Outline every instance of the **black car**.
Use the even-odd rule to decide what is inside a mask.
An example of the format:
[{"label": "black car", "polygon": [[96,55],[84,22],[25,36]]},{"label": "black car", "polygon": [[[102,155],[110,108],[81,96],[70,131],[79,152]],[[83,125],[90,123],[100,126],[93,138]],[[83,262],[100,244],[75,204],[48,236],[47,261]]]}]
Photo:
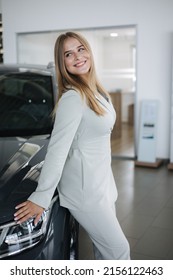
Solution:
[{"label": "black car", "polygon": [[46,67],[29,65],[0,65],[0,259],[64,259],[78,259],[78,224],[70,214],[68,210],[59,205],[59,197],[56,191],[53,197],[49,209],[45,210],[37,226],[34,227],[33,218],[19,225],[14,222],[14,218],[15,206],[21,202],[25,201],[32,192],[36,189],[38,180],[43,164],[53,125],[52,111],[56,102],[57,88],[54,67],[52,63]]}]

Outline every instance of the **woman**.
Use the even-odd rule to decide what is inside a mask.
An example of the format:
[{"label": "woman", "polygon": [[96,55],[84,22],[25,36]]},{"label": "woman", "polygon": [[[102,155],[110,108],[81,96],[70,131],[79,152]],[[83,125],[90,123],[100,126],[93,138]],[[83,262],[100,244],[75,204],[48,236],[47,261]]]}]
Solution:
[{"label": "woman", "polygon": [[59,36],[55,45],[55,62],[59,91],[59,98],[55,110],[55,122],[43,168],[39,180],[38,186],[35,192],[33,192],[26,202],[22,203],[16,207],[15,220],[19,223],[26,221],[29,217],[35,216],[35,225],[38,222],[44,209],[48,208],[56,187],[58,188],[61,206],[68,208],[71,213],[88,233],[94,245],[95,255],[95,259],[129,259],[129,245],[121,229],[116,217],[115,208],[115,202],[117,198],[117,192],[111,168],[111,160],[110,137],[115,120],[116,115],[108,93],[102,87],[96,77],[93,57],[92,52],[88,43],[81,35],[73,32],[68,32]]}]

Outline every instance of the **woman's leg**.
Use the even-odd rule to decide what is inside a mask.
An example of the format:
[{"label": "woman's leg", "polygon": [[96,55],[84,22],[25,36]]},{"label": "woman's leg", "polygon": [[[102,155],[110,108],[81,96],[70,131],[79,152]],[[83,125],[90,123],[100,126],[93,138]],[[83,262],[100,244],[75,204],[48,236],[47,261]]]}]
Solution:
[{"label": "woman's leg", "polygon": [[97,207],[96,211],[80,211],[68,209],[74,217],[79,223],[86,231],[89,235],[94,245],[94,253],[96,259],[111,260],[121,259],[122,260],[130,259],[130,250],[128,242],[120,226],[116,216],[115,207],[99,207],[99,210]]}]

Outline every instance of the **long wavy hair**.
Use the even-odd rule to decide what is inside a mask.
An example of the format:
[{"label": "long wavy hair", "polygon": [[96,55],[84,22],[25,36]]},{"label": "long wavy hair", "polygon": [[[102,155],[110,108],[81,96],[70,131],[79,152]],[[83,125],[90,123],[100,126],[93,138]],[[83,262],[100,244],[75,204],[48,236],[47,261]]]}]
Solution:
[{"label": "long wavy hair", "polygon": [[[97,115],[104,115],[105,111],[96,98],[94,93],[98,92],[104,95],[109,99],[110,98],[109,94],[102,86],[98,80],[96,74],[93,56],[91,48],[89,44],[85,38],[81,34],[74,32],[68,32],[60,35],[57,39],[55,43],[54,51],[55,67],[57,77],[58,85],[58,100],[54,110],[55,112],[59,100],[63,93],[70,89],[74,89],[81,94],[82,97],[85,98],[88,105]],[[74,38],[78,40],[84,47],[89,53],[91,62],[91,66],[88,74],[88,78],[87,82],[78,75],[74,75],[68,72],[65,66],[63,48],[64,43],[67,38]]]}]

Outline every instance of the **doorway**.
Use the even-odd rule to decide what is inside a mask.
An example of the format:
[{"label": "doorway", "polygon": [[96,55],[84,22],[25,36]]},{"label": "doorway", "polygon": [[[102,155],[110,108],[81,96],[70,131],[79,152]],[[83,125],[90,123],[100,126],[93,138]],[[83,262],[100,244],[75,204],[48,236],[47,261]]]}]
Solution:
[{"label": "doorway", "polygon": [[[98,29],[91,31],[86,31],[85,35],[88,36],[88,40],[93,43],[93,49],[94,51],[97,71],[101,82],[110,94],[116,111],[116,121],[115,126],[112,132],[111,143],[113,157],[130,158],[134,159],[136,154],[135,133],[135,112],[136,90],[136,26],[129,26],[127,27],[117,27]],[[94,33],[94,39],[91,40],[91,32]]]}]

